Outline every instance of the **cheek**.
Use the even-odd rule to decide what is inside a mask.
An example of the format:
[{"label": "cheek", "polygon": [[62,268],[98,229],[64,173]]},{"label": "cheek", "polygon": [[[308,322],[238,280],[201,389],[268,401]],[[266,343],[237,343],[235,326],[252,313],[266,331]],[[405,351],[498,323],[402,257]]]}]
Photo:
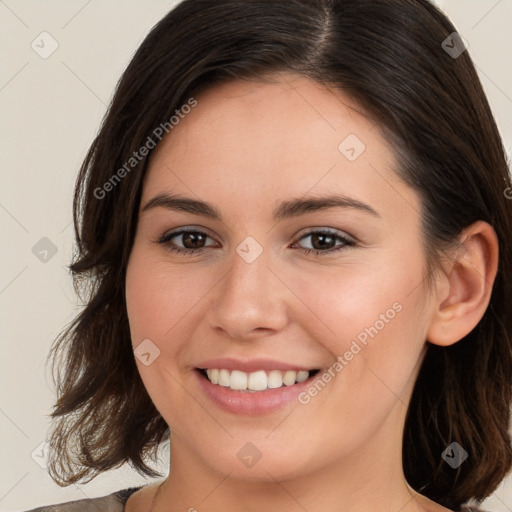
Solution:
[{"label": "cheek", "polygon": [[180,419],[174,416],[174,411],[180,411],[187,407],[186,395],[181,386],[184,365],[191,360],[189,339],[198,322],[198,313],[202,305],[201,300],[219,279],[218,273],[196,268],[192,271],[185,263],[181,269],[169,264],[165,259],[165,254],[156,256],[135,243],[129,262],[126,277],[126,300],[132,345],[137,357],[137,347],[145,340],[150,340],[158,348],[158,357],[147,366],[136,357],[137,367],[146,388],[153,402],[169,425],[173,424]]},{"label": "cheek", "polygon": [[170,266],[165,261],[165,256],[154,256],[146,253],[141,249],[134,247],[127,270],[126,283],[126,300],[132,338],[132,343],[136,345],[146,338],[158,340],[167,351],[169,344],[163,343],[167,336],[171,336],[173,330],[194,308],[199,298],[203,296],[208,288],[209,280],[214,281],[206,273],[199,270],[190,273],[187,268],[182,270]]},{"label": "cheek", "polygon": [[382,251],[378,261],[373,260],[367,264],[351,265],[348,258],[346,267],[340,267],[317,273],[314,280],[304,273],[294,276],[294,291],[310,308],[300,321],[304,330],[323,344],[333,356],[333,361],[341,355],[344,359],[342,372],[348,375],[342,386],[358,387],[357,393],[379,384],[374,374],[382,378],[390,389],[399,395],[416,364],[426,341],[427,323],[427,311],[424,306],[424,259],[419,243],[417,247],[405,247],[388,252]]},{"label": "cheek", "polygon": [[[191,308],[197,293],[194,286],[188,286],[185,277],[176,272],[170,272],[161,261],[145,251],[135,242],[129,262],[126,277],[126,301],[132,345],[135,350],[135,358],[139,373],[146,389],[155,406],[168,424],[173,426],[180,417],[175,417],[173,411],[180,411],[185,407],[178,369],[178,364],[184,343],[180,344],[180,330],[187,311]],[[150,347],[143,351],[151,353],[149,363],[138,356],[138,346]]]},{"label": "cheek", "polygon": [[[370,436],[395,408],[407,403],[407,394],[411,388],[425,342],[426,328],[422,280],[423,274],[421,253],[415,258],[410,252],[376,262],[371,266],[357,271],[353,268],[339,269],[329,275],[317,274],[315,281],[302,277],[296,280],[298,293],[315,313],[301,319],[303,328],[332,354],[333,363],[327,372],[332,375],[324,391],[318,393],[311,387],[302,403],[311,402],[311,407],[326,411],[325,431],[322,435],[328,445],[334,447],[341,436],[351,447]],[[411,265],[404,265],[410,256]]]}]

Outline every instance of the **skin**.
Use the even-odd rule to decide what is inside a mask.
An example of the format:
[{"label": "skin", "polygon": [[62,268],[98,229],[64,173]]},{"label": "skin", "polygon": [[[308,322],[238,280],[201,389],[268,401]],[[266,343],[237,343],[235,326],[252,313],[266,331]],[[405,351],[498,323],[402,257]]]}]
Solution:
[{"label": "skin", "polygon": [[[496,235],[490,226],[480,221],[463,232],[464,250],[446,255],[436,276],[436,289],[428,290],[425,280],[426,264],[420,220],[420,197],[396,175],[393,151],[376,127],[349,98],[309,79],[281,73],[266,82],[236,81],[216,87],[197,97],[198,104],[155,150],[144,182],[138,226],[126,276],[126,297],[133,347],[150,338],[161,353],[148,367],[135,360],[148,393],[171,429],[172,466],[155,503],[153,511],[206,510],[210,512],[275,510],[312,512],[385,510],[407,512],[449,510],[414,492],[405,481],[402,465],[402,433],[409,400],[427,343],[449,345],[458,341],[478,323],[488,304],[498,256]],[[398,302],[403,308],[306,406],[295,401],[274,413],[253,417],[227,413],[208,400],[199,387],[193,370],[199,361],[215,357],[267,357],[313,368],[328,368],[349,349],[354,338]],[[345,193],[373,207],[379,216],[353,208],[329,208],[274,222],[272,211],[284,200]],[[160,207],[142,211],[146,203],[162,191],[209,202],[222,213],[222,220]],[[156,243],[163,235],[185,227],[207,232],[203,252],[192,256],[170,252],[169,246],[183,246],[188,242],[178,235],[165,245]],[[333,231],[357,242],[331,254],[304,253],[314,242],[310,229]],[[135,493],[127,502],[126,512],[149,511],[157,487],[155,483]],[[355,161],[349,161],[337,148],[349,134],[356,134],[367,148]],[[252,264],[239,257],[236,247],[250,235],[264,250]],[[263,455],[251,469],[240,462],[236,453],[250,441]],[[342,242],[332,238],[330,248]]]}]

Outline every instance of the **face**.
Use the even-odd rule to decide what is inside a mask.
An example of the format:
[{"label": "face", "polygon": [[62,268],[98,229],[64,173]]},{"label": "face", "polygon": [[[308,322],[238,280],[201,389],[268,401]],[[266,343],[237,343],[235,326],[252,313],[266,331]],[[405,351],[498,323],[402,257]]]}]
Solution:
[{"label": "face", "polygon": [[425,345],[430,316],[429,303],[424,283],[426,265],[420,224],[418,195],[396,175],[393,153],[375,125],[360,113],[347,96],[305,78],[283,74],[274,81],[262,83],[239,81],[219,86],[197,97],[197,103],[155,150],[144,182],[137,230],[126,276],[126,297],[132,340],[141,377],[155,405],[171,429],[171,450],[176,461],[185,460],[200,467],[245,479],[293,478],[352,460],[369,467],[389,455],[390,446],[400,448],[405,413]]}]

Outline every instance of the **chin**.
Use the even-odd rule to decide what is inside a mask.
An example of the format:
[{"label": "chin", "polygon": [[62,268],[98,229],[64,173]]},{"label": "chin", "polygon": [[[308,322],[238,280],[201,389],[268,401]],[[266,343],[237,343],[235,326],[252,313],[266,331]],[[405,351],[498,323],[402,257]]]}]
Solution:
[{"label": "chin", "polygon": [[[320,469],[325,463],[325,458],[314,454],[314,449],[304,450],[308,443],[288,444],[284,445],[280,440],[271,441],[262,439],[252,442],[248,440],[251,436],[241,436],[227,441],[225,445],[213,444],[204,448],[203,452],[198,454],[203,458],[203,463],[210,467],[214,471],[238,480],[250,482],[267,482],[284,481],[304,476],[316,468]],[[314,463],[316,457],[318,464]]]}]

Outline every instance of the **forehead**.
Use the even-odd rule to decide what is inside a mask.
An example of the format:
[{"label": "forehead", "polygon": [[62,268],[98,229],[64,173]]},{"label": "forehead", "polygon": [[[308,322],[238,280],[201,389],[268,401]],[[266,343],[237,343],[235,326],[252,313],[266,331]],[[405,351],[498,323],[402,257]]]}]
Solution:
[{"label": "forehead", "polygon": [[230,158],[235,158],[235,153],[263,157],[261,149],[265,149],[266,154],[290,161],[302,160],[309,155],[308,159],[317,160],[319,151],[339,157],[339,145],[348,134],[357,135],[372,152],[386,150],[384,140],[380,139],[378,131],[374,131],[375,125],[360,112],[360,107],[340,92],[307,78],[291,74],[281,73],[263,81],[245,80],[233,81],[211,88],[197,98],[198,105],[180,120],[156,151],[168,151],[177,159],[190,158],[190,144],[195,148],[195,155],[203,155],[206,148],[216,147],[215,156],[220,157],[221,152],[231,151]]},{"label": "forehead", "polygon": [[392,170],[395,165],[393,152],[377,127],[350,98],[340,92],[307,78],[288,74],[281,74],[270,81],[234,81],[214,87],[197,97],[197,106],[181,118],[179,122],[156,148],[146,177],[144,197],[158,193],[163,189],[206,197],[214,195],[221,202],[224,198],[234,204],[237,196],[242,209],[248,202],[265,200],[271,206],[284,196],[332,192],[349,193],[355,197],[365,195],[366,201],[379,200],[378,195],[393,190],[383,184],[383,175],[390,183],[402,181]]}]

